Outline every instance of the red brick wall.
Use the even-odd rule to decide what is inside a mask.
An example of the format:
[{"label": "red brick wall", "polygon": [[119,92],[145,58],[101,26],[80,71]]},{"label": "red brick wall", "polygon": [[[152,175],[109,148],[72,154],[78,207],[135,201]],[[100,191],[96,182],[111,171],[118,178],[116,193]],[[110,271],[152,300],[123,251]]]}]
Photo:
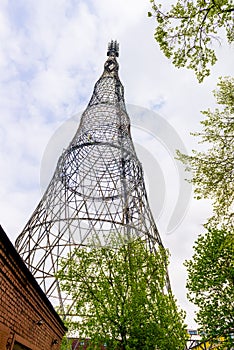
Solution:
[{"label": "red brick wall", "polygon": [[[0,350],[13,349],[14,340],[28,347],[33,350],[59,350],[61,340],[65,332],[65,328],[49,302],[40,288],[18,255],[11,243],[7,239],[3,232],[0,232]],[[57,344],[52,344],[56,342],[57,340]]]}]

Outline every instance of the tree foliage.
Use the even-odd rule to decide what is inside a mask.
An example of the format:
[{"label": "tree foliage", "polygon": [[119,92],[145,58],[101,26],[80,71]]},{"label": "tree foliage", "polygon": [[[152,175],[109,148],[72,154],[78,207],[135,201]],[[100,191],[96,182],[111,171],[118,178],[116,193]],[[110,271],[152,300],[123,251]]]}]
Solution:
[{"label": "tree foliage", "polygon": [[188,270],[188,278],[187,285],[189,293],[188,297],[198,307],[197,320],[206,339],[211,339],[215,342],[220,337],[225,341],[218,348],[231,349],[234,344],[229,336],[234,327],[234,310],[233,306],[234,294],[234,236],[233,223],[234,215],[233,211],[234,201],[234,78],[226,77],[219,80],[218,90],[214,92],[217,102],[222,106],[222,110],[217,109],[204,111],[205,120],[201,122],[203,128],[202,132],[193,134],[193,135],[201,137],[201,142],[208,146],[204,152],[193,151],[193,156],[188,156],[178,152],[179,159],[186,164],[188,171],[192,172],[191,182],[195,185],[196,199],[209,198],[213,201],[213,215],[205,225],[207,231],[204,235],[200,235],[194,246],[194,254],[191,260],[186,262]]},{"label": "tree foliage", "polygon": [[114,349],[148,349],[169,350],[184,349],[186,334],[183,322],[183,313],[178,310],[172,294],[164,292],[167,281],[167,274],[165,261],[168,259],[166,251],[162,248],[156,253],[151,253],[146,247],[144,241],[138,240],[121,245],[116,248],[96,247],[75,249],[69,257],[60,260],[60,269],[57,275],[64,291],[66,291],[74,302],[72,313],[80,317],[75,324],[71,322],[70,327],[79,331],[79,337],[90,338],[93,349],[95,344],[107,343],[107,348]]},{"label": "tree foliage", "polygon": [[150,17],[154,15],[157,24],[155,32],[155,38],[166,57],[170,58],[176,67],[186,67],[194,70],[199,82],[203,81],[204,77],[210,74],[210,65],[214,65],[217,59],[213,45],[215,41],[220,41],[219,34],[225,33],[228,43],[234,42],[234,32],[233,28],[234,22],[234,5],[232,0],[179,0],[167,11],[163,10],[161,4],[156,4],[156,1],[150,0],[152,4],[152,12],[147,13]]},{"label": "tree foliage", "polygon": [[199,310],[197,313],[197,322],[201,325],[201,329],[204,333],[206,338],[216,341],[219,337],[224,340],[222,347],[226,349],[231,349],[234,344],[234,339],[230,339],[230,334],[233,333],[234,323],[234,308],[233,304],[234,298],[234,234],[223,230],[212,229],[208,229],[206,235],[200,235],[195,245],[195,252],[192,259],[186,263],[188,271],[188,281],[187,286],[190,292],[189,299],[198,306]]},{"label": "tree foliage", "polygon": [[201,143],[208,145],[208,149],[203,152],[194,151],[192,156],[185,155],[177,152],[179,159],[187,166],[187,170],[192,173],[192,177],[191,181],[195,188],[195,194],[197,199],[208,198],[212,200],[213,204],[213,210],[214,214],[209,220],[209,225],[213,227],[220,227],[224,226],[227,230],[233,231],[234,213],[233,214],[234,202],[234,78],[228,77],[220,79],[218,86],[219,88],[214,94],[218,104],[223,106],[222,110],[216,109],[213,111],[209,110],[201,112],[206,118],[201,123],[203,127],[202,132],[192,134],[201,137]]},{"label": "tree foliage", "polygon": [[72,350],[72,340],[67,338],[68,337],[64,336],[61,343],[60,350]]}]

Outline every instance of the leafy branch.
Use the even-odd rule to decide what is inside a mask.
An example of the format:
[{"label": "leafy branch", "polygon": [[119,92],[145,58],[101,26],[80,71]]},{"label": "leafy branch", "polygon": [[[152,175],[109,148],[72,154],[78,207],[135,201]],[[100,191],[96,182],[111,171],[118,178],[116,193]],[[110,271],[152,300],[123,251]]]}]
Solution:
[{"label": "leafy branch", "polygon": [[194,70],[199,82],[202,82],[204,78],[210,74],[210,67],[216,63],[217,59],[213,45],[214,41],[220,41],[218,34],[223,27],[226,33],[227,42],[230,43],[234,41],[234,30],[233,32],[234,19],[233,15],[234,11],[234,7],[231,0],[209,0],[211,1],[199,0],[194,1],[188,0],[178,0],[176,4],[171,6],[170,10],[163,12],[161,4],[156,4],[155,0],[149,0],[152,4],[152,11],[147,13],[149,17],[154,17],[156,21],[155,38],[166,57],[172,59],[172,62],[177,68],[184,67]]},{"label": "leafy branch", "polygon": [[177,151],[178,159],[182,161],[186,166],[186,170],[192,173],[192,179],[190,181],[194,186],[195,198],[199,199],[204,198],[212,199],[213,205],[213,210],[214,214],[208,221],[209,226],[218,227],[224,226],[232,231],[234,223],[234,215],[233,211],[234,205],[234,114],[234,79],[229,77],[220,79],[219,85],[219,90],[214,92],[217,102],[224,107],[222,110],[217,109],[213,112],[209,110],[202,112],[206,119],[201,122],[203,128],[202,132],[191,134],[201,138],[200,143],[205,143],[210,146],[206,151],[200,152],[193,150],[193,155],[186,155]]}]

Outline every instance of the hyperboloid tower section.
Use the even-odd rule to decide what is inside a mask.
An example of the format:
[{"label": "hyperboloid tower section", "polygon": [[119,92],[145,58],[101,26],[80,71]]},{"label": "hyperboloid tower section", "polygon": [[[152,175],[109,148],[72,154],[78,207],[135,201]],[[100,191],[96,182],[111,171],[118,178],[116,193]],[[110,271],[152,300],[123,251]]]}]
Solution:
[{"label": "hyperboloid tower section", "polygon": [[[143,176],[142,166],[137,157],[132,140],[130,130],[130,122],[126,109],[124,99],[124,89],[119,78],[117,58],[119,54],[119,47],[115,40],[108,45],[108,58],[104,65],[104,72],[95,85],[91,100],[82,115],[79,127],[73,139],[68,147],[60,157],[53,177],[43,197],[23,231],[16,240],[16,248],[38,282],[53,304],[63,310],[68,301],[66,295],[61,292],[59,283],[55,277],[58,267],[60,257],[64,257],[76,247],[86,247],[92,245],[92,241],[107,246],[113,244],[113,235],[127,241],[141,237],[152,252],[157,252],[162,243],[149,207]],[[166,284],[169,290],[169,280]]]}]

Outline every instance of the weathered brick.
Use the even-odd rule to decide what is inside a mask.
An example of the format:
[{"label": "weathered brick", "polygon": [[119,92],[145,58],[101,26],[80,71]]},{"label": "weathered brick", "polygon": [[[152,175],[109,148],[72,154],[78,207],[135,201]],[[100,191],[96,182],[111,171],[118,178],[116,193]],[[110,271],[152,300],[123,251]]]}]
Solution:
[{"label": "weathered brick", "polygon": [[[59,350],[61,340],[66,330],[62,322],[43,292],[25,265],[13,246],[0,226],[0,349],[5,350],[8,342],[8,345],[15,341],[23,344],[33,350]],[[59,344],[51,344],[56,338]]]}]

